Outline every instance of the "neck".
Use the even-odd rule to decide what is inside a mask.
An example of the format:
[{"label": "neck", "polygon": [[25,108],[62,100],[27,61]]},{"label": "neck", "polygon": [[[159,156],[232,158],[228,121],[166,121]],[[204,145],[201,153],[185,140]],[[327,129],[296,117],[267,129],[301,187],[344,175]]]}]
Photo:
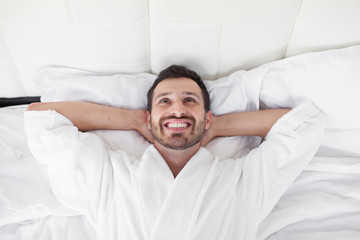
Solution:
[{"label": "neck", "polygon": [[174,150],[163,146],[156,141],[154,143],[155,148],[156,148],[159,152],[166,162],[170,169],[174,177],[176,177],[184,167],[188,161],[192,158],[199,149],[200,147],[200,143],[197,144],[189,148],[182,150]]}]

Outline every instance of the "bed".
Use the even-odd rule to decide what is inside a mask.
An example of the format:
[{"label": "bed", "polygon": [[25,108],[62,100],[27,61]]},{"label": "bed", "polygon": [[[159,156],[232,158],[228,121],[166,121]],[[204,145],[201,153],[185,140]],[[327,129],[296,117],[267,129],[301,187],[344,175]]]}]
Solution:
[{"label": "bed", "polygon": [[[356,0],[249,0],[178,1],[160,0],[101,0],[83,1],[5,0],[0,2],[0,149],[0,239],[26,240],[31,239],[57,240],[72,239],[95,240],[94,229],[83,215],[65,207],[57,200],[52,192],[45,167],[36,161],[28,148],[23,115],[29,103],[35,101],[88,101],[132,109],[143,109],[146,105],[145,93],[160,70],[172,64],[184,65],[198,72],[206,82],[212,102],[211,110],[216,114],[280,107],[294,107],[310,99],[326,116],[325,133],[321,145],[312,161],[289,188],[271,212],[262,223],[257,236],[257,240],[360,239],[360,13],[360,2]],[[102,131],[93,131],[100,136],[110,149],[122,149],[133,156],[140,156],[149,143],[134,131]],[[241,156],[260,144],[261,139],[254,137],[215,138],[206,147],[221,158]]]}]

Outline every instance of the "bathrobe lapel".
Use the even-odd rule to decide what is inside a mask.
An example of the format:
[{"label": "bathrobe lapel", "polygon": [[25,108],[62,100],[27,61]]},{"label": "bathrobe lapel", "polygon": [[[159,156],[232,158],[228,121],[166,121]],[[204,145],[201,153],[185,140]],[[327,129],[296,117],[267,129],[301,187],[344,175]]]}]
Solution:
[{"label": "bathrobe lapel", "polygon": [[211,181],[215,167],[218,161],[213,159],[212,155],[205,149],[201,148],[185,166],[175,179],[166,163],[155,148],[152,145],[144,154],[141,161],[134,165],[132,169],[132,177],[134,188],[138,195],[138,200],[143,213],[144,220],[143,222],[145,230],[150,239],[156,240],[167,239],[184,239],[190,233],[198,215],[203,199]]}]

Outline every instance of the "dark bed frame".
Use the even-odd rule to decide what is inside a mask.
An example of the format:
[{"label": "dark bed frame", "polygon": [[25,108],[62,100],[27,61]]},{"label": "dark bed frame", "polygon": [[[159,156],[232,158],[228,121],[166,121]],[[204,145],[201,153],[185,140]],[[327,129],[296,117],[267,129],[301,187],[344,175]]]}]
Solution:
[{"label": "dark bed frame", "polygon": [[40,97],[19,97],[15,98],[0,98],[0,107],[5,107],[9,106],[20,105],[29,104],[33,102],[40,102]]}]

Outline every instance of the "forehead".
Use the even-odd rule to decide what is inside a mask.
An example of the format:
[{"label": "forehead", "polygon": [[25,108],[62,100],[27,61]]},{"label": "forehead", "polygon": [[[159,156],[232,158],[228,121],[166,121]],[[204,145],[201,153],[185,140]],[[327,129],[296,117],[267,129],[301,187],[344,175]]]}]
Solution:
[{"label": "forehead", "polygon": [[169,78],[162,81],[158,84],[154,90],[154,94],[155,98],[158,95],[165,93],[170,93],[168,94],[174,93],[191,92],[196,94],[201,95],[201,90],[197,83],[193,80],[188,78]]}]

